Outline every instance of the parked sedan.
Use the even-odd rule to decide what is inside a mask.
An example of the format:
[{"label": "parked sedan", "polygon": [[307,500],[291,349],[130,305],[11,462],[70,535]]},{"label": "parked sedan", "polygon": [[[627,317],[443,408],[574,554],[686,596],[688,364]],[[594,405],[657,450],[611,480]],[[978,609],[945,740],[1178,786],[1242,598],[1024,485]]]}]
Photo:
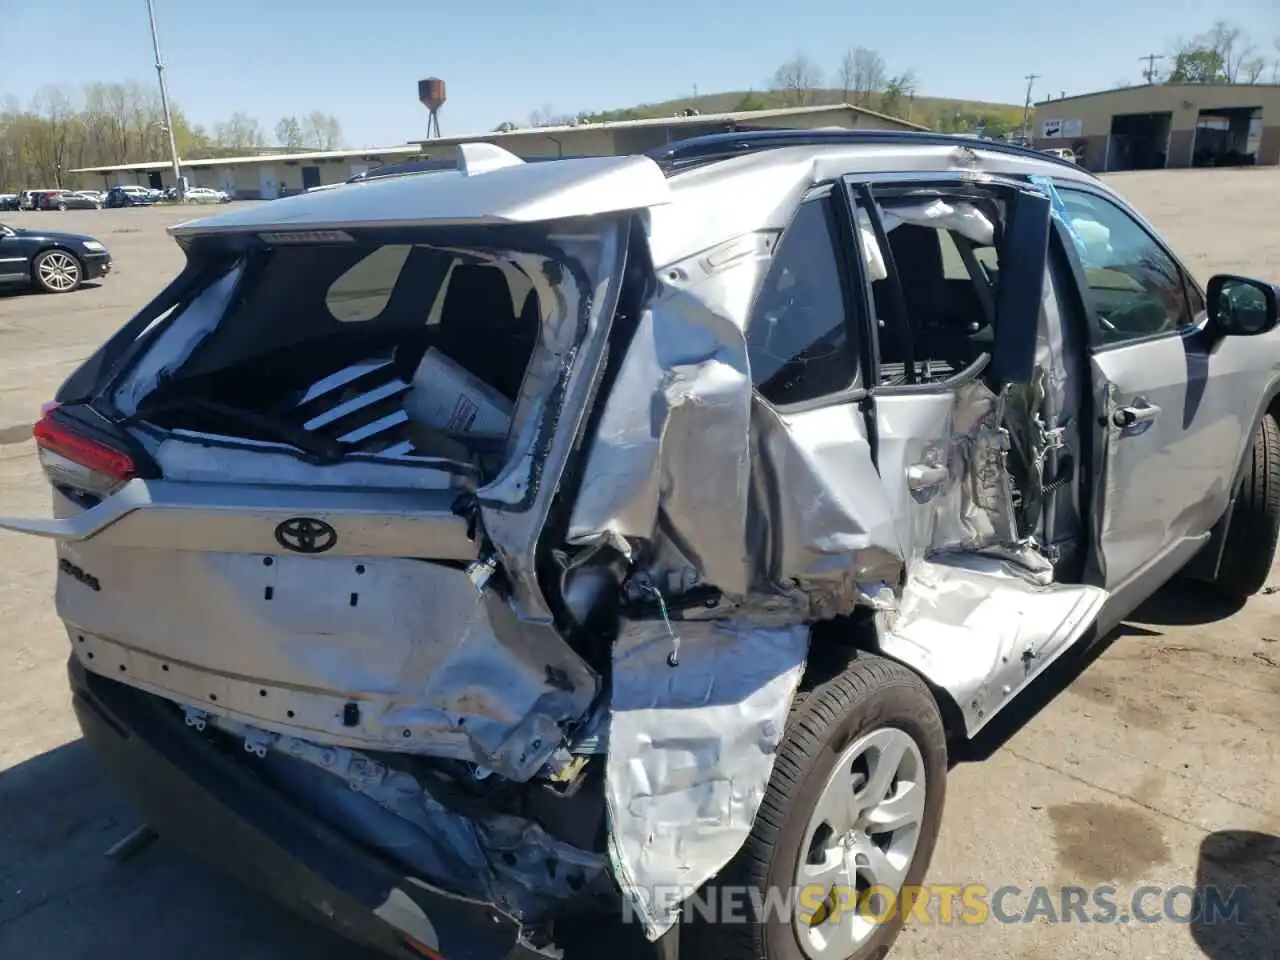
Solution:
[{"label": "parked sedan", "polygon": [[212,188],[200,187],[194,187],[187,190],[185,194],[185,200],[194,203],[210,203],[217,204],[230,202],[230,197],[226,192]]},{"label": "parked sedan", "polygon": [[17,194],[0,194],[0,211],[18,211],[21,200]]},{"label": "parked sedan", "polygon": [[112,268],[111,257],[106,247],[94,238],[82,235],[38,229],[23,229],[0,224],[0,286],[31,285],[46,293],[66,293],[75,290],[85,281],[105,277]]},{"label": "parked sedan", "polygon": [[96,197],[68,190],[58,190],[56,191],[47,191],[38,195],[37,202],[37,209],[44,210],[55,210],[64,211],[70,209],[101,209],[102,201]]}]

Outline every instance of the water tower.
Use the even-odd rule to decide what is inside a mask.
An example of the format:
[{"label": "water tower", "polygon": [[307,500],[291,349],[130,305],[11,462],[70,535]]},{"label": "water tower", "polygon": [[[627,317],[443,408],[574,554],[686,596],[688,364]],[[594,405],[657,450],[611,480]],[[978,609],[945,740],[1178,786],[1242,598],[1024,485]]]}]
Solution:
[{"label": "water tower", "polygon": [[437,138],[441,136],[438,118],[438,113],[447,100],[445,80],[432,77],[419,81],[418,86],[419,101],[427,108],[429,115],[427,134],[428,139]]}]

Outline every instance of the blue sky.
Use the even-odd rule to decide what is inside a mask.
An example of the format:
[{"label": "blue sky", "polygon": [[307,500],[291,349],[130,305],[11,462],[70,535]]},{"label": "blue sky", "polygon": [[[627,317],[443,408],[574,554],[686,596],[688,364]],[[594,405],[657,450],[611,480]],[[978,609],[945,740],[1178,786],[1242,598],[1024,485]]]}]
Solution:
[{"label": "blue sky", "polygon": [[[550,105],[557,113],[620,107],[692,94],[766,86],[777,65],[800,50],[835,75],[843,50],[858,44],[880,51],[893,71],[914,69],[923,94],[1021,102],[1027,73],[1038,73],[1037,94],[1086,92],[1141,77],[1140,55],[1168,51],[1175,40],[1204,31],[1217,16],[1232,21],[1253,35],[1270,59],[1280,55],[1271,44],[1280,33],[1279,0],[1222,0],[1213,6],[1188,0],[1076,0],[1052,5],[1034,0],[965,2],[852,3],[835,0],[647,0],[637,3],[518,0],[454,3],[425,0],[374,0],[368,3],[301,0],[154,0],[172,96],[193,122],[210,125],[239,109],[257,117],[269,131],[282,115],[320,109],[339,117],[349,146],[390,145],[425,135],[426,113],[416,100],[416,80],[434,74],[448,81],[449,101],[440,118],[445,135],[484,131],[507,119],[525,123],[531,111]],[[42,84],[136,79],[155,82],[145,0],[61,0],[53,7],[35,0],[0,0],[0,102],[11,95],[24,105]]]}]

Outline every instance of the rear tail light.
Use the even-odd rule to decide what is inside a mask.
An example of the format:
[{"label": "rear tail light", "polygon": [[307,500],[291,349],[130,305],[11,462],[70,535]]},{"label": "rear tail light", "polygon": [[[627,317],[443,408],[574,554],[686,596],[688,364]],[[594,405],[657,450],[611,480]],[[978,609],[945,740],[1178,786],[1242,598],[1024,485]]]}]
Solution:
[{"label": "rear tail light", "polygon": [[54,487],[67,488],[101,498],[113,492],[137,475],[136,462],[128,452],[80,432],[55,416],[56,407],[47,411],[32,430],[42,468]]}]

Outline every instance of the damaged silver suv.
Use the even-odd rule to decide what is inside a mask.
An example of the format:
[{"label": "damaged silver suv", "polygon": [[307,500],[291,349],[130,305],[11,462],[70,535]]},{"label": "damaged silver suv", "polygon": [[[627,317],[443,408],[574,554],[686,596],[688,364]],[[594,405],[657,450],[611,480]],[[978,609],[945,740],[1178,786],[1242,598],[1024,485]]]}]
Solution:
[{"label": "damaged silver suv", "polygon": [[352,938],[398,957],[557,957],[569,919],[602,911],[630,918],[665,958],[815,960],[882,957],[901,927],[894,894],[924,877],[939,831],[949,747],[973,737],[1067,649],[1110,627],[1173,575],[1195,576],[1237,596],[1264,585],[1280,527],[1280,348],[1274,286],[1220,275],[1204,291],[1148,225],[1091,173],[1033,150],[918,133],[776,131],[695,138],[650,154],[528,164],[489,143],[460,146],[458,168],[289,198],[172,228],[187,267],[68,380],[34,434],[54,496],[53,520],[0,520],[1,527],[57,540],[57,608],[70,633],[73,700],[84,734],[155,828]]}]

